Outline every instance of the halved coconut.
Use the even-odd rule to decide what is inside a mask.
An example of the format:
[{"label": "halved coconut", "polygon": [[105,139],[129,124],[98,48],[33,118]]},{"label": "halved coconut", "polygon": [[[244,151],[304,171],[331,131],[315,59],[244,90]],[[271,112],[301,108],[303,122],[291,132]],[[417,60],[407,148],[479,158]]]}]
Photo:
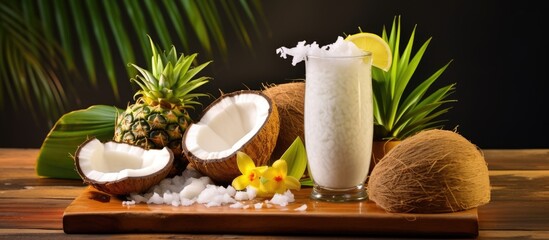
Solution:
[{"label": "halved coconut", "polygon": [[144,192],[164,179],[170,172],[173,162],[174,156],[172,151],[168,148],[147,150],[138,146],[110,141],[105,143],[100,142],[97,138],[93,138],[88,140],[78,147],[75,158],[75,163],[77,171],[85,183],[93,186],[98,190],[115,195],[124,195],[132,193],[139,193]]},{"label": "halved coconut", "polygon": [[244,90],[222,95],[206,108],[199,122],[191,124],[187,129],[183,137],[183,151],[195,169],[219,184],[228,184],[236,177],[241,175],[236,162],[236,153],[240,151],[244,152],[252,158],[257,166],[266,165],[275,147],[279,131],[279,117],[277,108],[270,98],[260,91],[248,90]]}]

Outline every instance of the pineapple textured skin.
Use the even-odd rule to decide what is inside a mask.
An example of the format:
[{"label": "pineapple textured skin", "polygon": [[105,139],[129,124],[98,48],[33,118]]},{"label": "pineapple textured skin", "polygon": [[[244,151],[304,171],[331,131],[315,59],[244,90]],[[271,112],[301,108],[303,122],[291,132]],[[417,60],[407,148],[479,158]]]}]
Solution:
[{"label": "pineapple textured skin", "polygon": [[160,149],[164,147],[170,148],[174,154],[174,167],[169,175],[174,176],[180,174],[188,165],[188,161],[182,152],[182,137],[186,129],[191,122],[191,118],[184,107],[171,104],[163,104],[149,105],[139,99],[135,104],[129,105],[125,111],[118,114],[115,125],[114,141],[119,142],[123,142],[134,145],[140,146],[146,149]]},{"label": "pineapple textured skin", "polygon": [[197,54],[186,55],[178,53],[173,45],[169,51],[161,51],[149,36],[152,52],[151,62],[152,69],[145,69],[133,64],[140,74],[130,80],[137,84],[141,89],[135,93],[136,100],[134,104],[129,105],[124,112],[118,113],[116,120],[113,141],[122,142],[140,146],[146,149],[160,149],[164,147],[170,148],[174,155],[174,165],[168,176],[172,177],[183,172],[189,163],[182,151],[182,138],[185,131],[192,120],[187,111],[189,109],[194,109],[194,105],[200,105],[196,98],[209,95],[202,93],[196,93],[192,91],[208,82],[210,77],[197,77],[195,76],[212,61],[205,62],[195,67],[192,66]]}]

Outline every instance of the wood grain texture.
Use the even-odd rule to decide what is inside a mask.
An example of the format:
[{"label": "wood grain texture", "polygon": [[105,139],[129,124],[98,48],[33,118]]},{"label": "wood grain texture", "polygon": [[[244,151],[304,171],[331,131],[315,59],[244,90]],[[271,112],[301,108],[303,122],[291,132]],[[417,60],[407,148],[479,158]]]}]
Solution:
[{"label": "wood grain texture", "polygon": [[484,156],[490,170],[549,170],[549,149],[490,149],[488,150],[483,150]]},{"label": "wood grain texture", "polygon": [[[386,212],[371,201],[340,203],[333,203],[313,201],[309,198],[311,189],[307,188],[294,192],[296,201],[284,207],[276,206],[269,208],[254,209],[252,205],[249,209],[232,209],[228,206],[214,207],[209,208],[201,204],[196,204],[186,207],[175,207],[167,205],[154,205],[140,204],[133,206],[123,206],[120,199],[111,196],[109,203],[95,200],[97,195],[104,194],[90,187],[72,203],[67,207],[63,216],[63,224],[65,233],[121,233],[138,232],[149,233],[153,232],[168,233],[217,233],[250,234],[264,233],[277,234],[375,235],[398,236],[476,236],[478,232],[477,210],[473,209],[454,213],[434,214],[394,214]],[[304,204],[308,206],[304,212],[294,210]],[[262,201],[258,200],[248,204]]]},{"label": "wood grain texture", "polygon": [[2,163],[1,168],[5,168],[5,167],[9,168],[13,167],[20,168],[32,168],[34,171],[34,166],[39,153],[39,149],[33,149],[11,148],[0,148],[0,163]]},{"label": "wood grain texture", "polygon": [[549,201],[549,170],[529,171],[504,171],[498,170],[496,171],[490,171],[491,189],[491,193],[492,201],[513,201],[517,202],[532,201]]},{"label": "wood grain texture", "polygon": [[481,231],[479,235],[478,239],[489,240],[498,240],[521,239],[549,239],[549,231],[490,231],[486,230],[488,231]]},{"label": "wood grain texture", "polygon": [[[176,239],[199,240],[205,239],[216,240],[225,240],[229,239],[236,240],[254,240],[258,239],[267,240],[319,240],[317,239],[327,240],[364,239],[389,240],[406,239],[402,237],[395,238],[375,236],[370,237],[364,236],[351,236],[347,237],[343,236],[308,236],[298,235],[294,236],[284,235],[268,235],[248,234],[244,235],[236,234],[167,234],[159,233],[149,234],[145,233],[135,234],[103,234],[99,235],[81,234],[66,234],[61,230],[22,229],[0,229],[0,239],[12,240],[15,239],[54,239],[58,240],[69,239],[111,239],[120,240],[151,239]],[[488,240],[530,239],[549,239],[549,231],[481,231],[477,239]],[[475,239],[473,238],[444,238],[449,240],[466,239]],[[431,239],[445,239],[443,238],[428,238]],[[410,238],[414,240],[419,238]]]},{"label": "wood grain texture", "polygon": [[58,229],[62,228],[62,214],[67,205],[70,204],[71,200],[66,200],[52,199],[48,200],[34,199],[0,199],[0,229],[7,228],[27,228],[50,229]]},{"label": "wood grain texture", "polygon": [[[69,205],[88,188],[79,180],[40,178],[35,174],[35,164],[39,149],[0,149],[0,239],[97,239],[101,238],[124,239],[142,238],[147,239],[227,239],[341,239],[346,237],[338,236],[312,235],[303,233],[297,234],[272,234],[268,233],[236,234],[226,232],[180,233],[77,234],[64,234],[63,229],[63,215]],[[491,202],[478,208],[479,239],[549,239],[549,183],[549,149],[489,149],[483,151],[490,170],[491,192]],[[385,236],[372,236],[354,235],[347,238],[376,239],[392,239]],[[212,227],[224,224],[237,224],[233,221],[220,222]],[[266,221],[270,218],[263,219],[259,221]]]},{"label": "wood grain texture", "polygon": [[479,227],[485,230],[499,230],[503,229],[510,230],[549,230],[549,201],[495,201],[479,208]]}]

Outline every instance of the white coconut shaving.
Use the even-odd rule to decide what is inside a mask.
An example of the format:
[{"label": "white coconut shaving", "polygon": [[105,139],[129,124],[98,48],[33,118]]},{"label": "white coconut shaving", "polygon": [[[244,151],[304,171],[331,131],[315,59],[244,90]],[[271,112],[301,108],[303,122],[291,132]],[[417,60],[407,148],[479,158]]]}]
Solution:
[{"label": "white coconut shaving", "polygon": [[136,204],[137,203],[133,200],[129,201],[123,201],[122,204],[124,206],[131,206]]},{"label": "white coconut shaving", "polygon": [[257,190],[254,188],[250,186],[249,185],[246,189],[246,193],[248,196],[248,200],[254,200],[257,195]]},{"label": "white coconut shaving", "polygon": [[293,202],[295,201],[294,196],[289,189],[285,193],[281,194],[275,194],[272,198],[272,199],[268,201],[269,203],[274,204],[281,206],[286,206],[289,204],[287,203]]},{"label": "white coconut shaving", "polygon": [[336,41],[337,42],[320,47],[318,43],[314,42],[310,44],[306,44],[306,41],[300,41],[294,48],[281,47],[275,50],[278,55],[279,53],[282,58],[286,59],[288,55],[293,56],[292,63],[293,66],[300,62],[305,60],[307,56],[328,57],[358,56],[363,55],[364,51],[359,48],[353,43],[349,41],[345,41],[343,37],[339,36]]},{"label": "white coconut shaving", "polygon": [[[194,170],[187,169],[179,176],[164,179],[158,184],[150,188],[148,192],[141,194],[131,193],[126,201],[121,202],[123,206],[132,206],[139,203],[171,205],[175,207],[180,206],[190,206],[194,204],[202,204],[207,207],[215,207],[227,205],[231,208],[245,209],[250,208],[250,204],[246,204],[240,201],[247,201],[254,200],[257,195],[257,190],[249,186],[243,191],[237,191],[230,185],[226,187],[214,185],[210,178],[202,175]],[[294,196],[289,189],[283,194],[275,194],[272,199],[267,201],[253,204],[254,208],[259,209],[265,206],[269,208],[273,205],[285,206],[294,201]]]},{"label": "white coconut shaving", "polygon": [[304,204],[299,207],[293,210],[298,211],[306,211],[307,207],[307,206],[308,205]]},{"label": "white coconut shaving", "polygon": [[250,208],[250,204],[245,204],[242,202],[238,202],[234,203],[228,206],[231,208],[242,209],[246,209]]},{"label": "white coconut shaving", "polygon": [[235,194],[234,199],[238,201],[242,201],[249,200],[248,194],[247,192],[239,191]]},{"label": "white coconut shaving", "polygon": [[257,209],[261,209],[263,207],[263,203],[261,202],[254,204],[254,208]]}]

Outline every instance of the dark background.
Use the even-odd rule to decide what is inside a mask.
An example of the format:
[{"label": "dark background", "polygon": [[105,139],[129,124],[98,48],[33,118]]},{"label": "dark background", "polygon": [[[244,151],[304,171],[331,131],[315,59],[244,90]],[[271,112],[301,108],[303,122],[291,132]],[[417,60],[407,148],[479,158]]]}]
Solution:
[{"label": "dark background", "polygon": [[[483,0],[450,1],[364,0],[317,1],[309,0],[281,0],[275,1],[263,1],[267,24],[264,28],[262,36],[254,38],[253,52],[242,46],[235,40],[227,39],[230,50],[226,61],[220,56],[213,56],[214,63],[207,67],[203,74],[215,78],[199,90],[218,96],[220,91],[227,92],[249,88],[260,89],[263,83],[281,83],[304,77],[304,63],[292,67],[290,58],[285,60],[275,54],[275,49],[282,46],[293,47],[299,40],[316,41],[322,45],[334,42],[339,35],[357,33],[360,26],[364,31],[380,34],[384,25],[389,29],[395,16],[400,15],[403,27],[401,41],[406,41],[416,24],[416,46],[433,37],[418,70],[412,79],[412,85],[426,78],[449,61],[453,60],[446,72],[438,79],[433,88],[457,82],[456,92],[449,97],[459,101],[448,106],[454,107],[442,117],[447,120],[445,129],[457,129],[459,133],[481,148],[549,148],[549,119],[546,105],[549,101],[547,90],[547,27],[543,23],[547,8],[538,3],[529,1],[505,1]],[[49,130],[49,126],[34,123],[26,112],[9,107],[1,114],[0,127],[2,132],[0,147],[39,148]],[[115,105],[123,109],[132,98],[134,89],[123,78],[120,83],[122,100],[114,100],[106,82],[96,90],[81,86],[82,100],[75,109],[80,109],[97,104]],[[215,99],[202,98],[204,108]],[[191,114],[196,117],[201,109]],[[121,72],[126,65],[121,63]]]}]

